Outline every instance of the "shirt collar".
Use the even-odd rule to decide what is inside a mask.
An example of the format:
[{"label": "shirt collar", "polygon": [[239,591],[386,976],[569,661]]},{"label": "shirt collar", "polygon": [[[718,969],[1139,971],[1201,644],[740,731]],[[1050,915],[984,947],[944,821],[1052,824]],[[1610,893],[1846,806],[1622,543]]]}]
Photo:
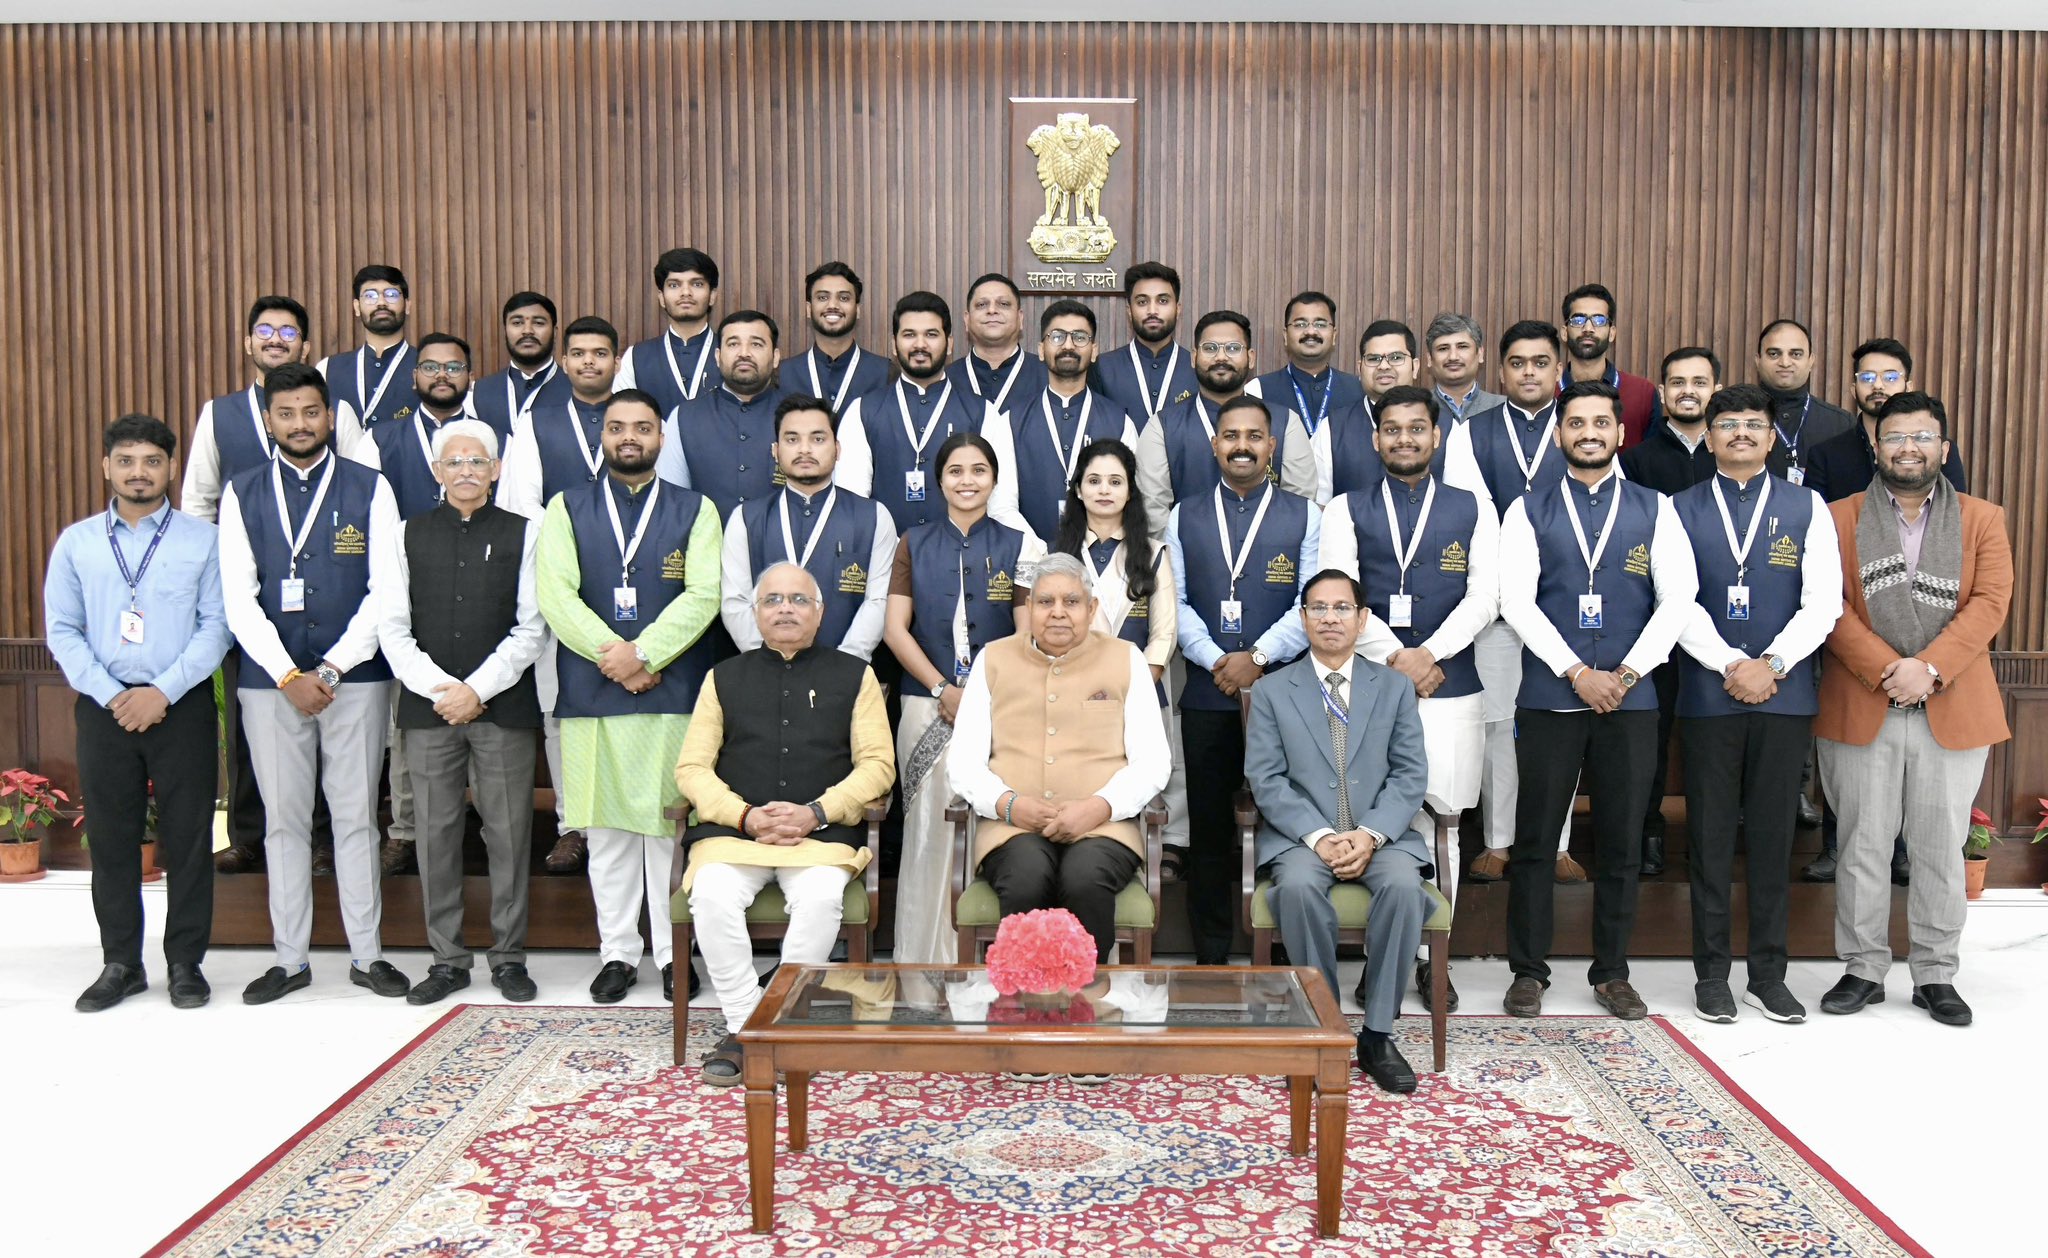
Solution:
[{"label": "shirt collar", "polygon": [[1091,527],[1085,530],[1085,544],[1091,547],[1098,544],[1112,542],[1122,542],[1122,537],[1107,537],[1097,534]]},{"label": "shirt collar", "polygon": [[319,474],[332,454],[331,448],[323,447],[321,451],[321,457],[313,463],[311,467],[302,470],[287,460],[280,453],[276,458],[277,464],[300,481],[309,481],[314,475]]},{"label": "shirt collar", "polygon": [[1620,466],[1618,457],[1610,464],[1608,473],[1602,479],[1591,486],[1587,486],[1577,478],[1568,474],[1564,478],[1565,482],[1577,492],[1590,496],[1605,491],[1611,486],[1618,486],[1620,470]]},{"label": "shirt collar", "polygon": [[1898,521],[1905,527],[1917,527],[1925,522],[1932,496],[1922,502],[1919,517],[1908,522],[1899,500],[1887,484],[1879,483]]},{"label": "shirt collar", "polygon": [[1705,432],[1703,428],[1698,438],[1689,438],[1681,432],[1675,422],[1667,419],[1665,429],[1670,439],[1681,445],[1689,452],[1697,449],[1704,440]]},{"label": "shirt collar", "polygon": [[818,360],[831,367],[838,368],[849,362],[858,349],[858,345],[850,345],[845,352],[837,356],[826,353],[821,347],[814,345],[809,352],[815,354]]},{"label": "shirt collar", "polygon": [[[1600,378],[1601,382],[1615,387],[1619,386],[1620,374],[1617,366],[1610,358]],[[1572,373],[1571,368],[1567,366],[1562,377],[1560,391],[1575,382],[1575,378]]]},{"label": "shirt collar", "polygon": [[1727,490],[1731,490],[1738,493],[1745,493],[1757,486],[1758,482],[1764,479],[1768,474],[1767,470],[1760,469],[1747,483],[1736,481],[1732,476],[1717,470],[1715,474],[1715,480]]},{"label": "shirt collar", "polygon": [[1219,478],[1218,488],[1228,499],[1238,501],[1248,505],[1256,503],[1269,487],[1271,482],[1269,477],[1262,477],[1255,489],[1248,494],[1240,495],[1232,488],[1228,482]]},{"label": "shirt collar", "polygon": [[1161,366],[1167,362],[1179,347],[1171,338],[1159,351],[1152,351],[1134,338],[1131,344],[1143,358],[1147,362],[1155,366]]},{"label": "shirt collar", "polygon": [[110,501],[108,509],[113,515],[116,524],[137,533],[154,531],[162,526],[163,519],[171,509],[167,496],[158,508],[131,525],[121,517],[113,502]]},{"label": "shirt collar", "polygon": [[1296,380],[1321,384],[1327,382],[1331,379],[1333,368],[1327,366],[1321,374],[1305,372],[1290,361],[1282,368],[1290,377]]},{"label": "shirt collar", "polygon": [[1347,656],[1342,664],[1333,669],[1325,666],[1311,655],[1310,660],[1315,666],[1318,680],[1326,683],[1329,672],[1334,671],[1340,674],[1344,680],[1347,692],[1346,696],[1347,704],[1350,700],[1350,691],[1354,673],[1354,666],[1358,658],[1355,653]]},{"label": "shirt collar", "polygon": [[1533,424],[1540,422],[1554,410],[1555,402],[1546,402],[1543,406],[1532,411],[1524,408],[1510,399],[1504,404],[1511,417],[1519,418],[1523,422]]}]

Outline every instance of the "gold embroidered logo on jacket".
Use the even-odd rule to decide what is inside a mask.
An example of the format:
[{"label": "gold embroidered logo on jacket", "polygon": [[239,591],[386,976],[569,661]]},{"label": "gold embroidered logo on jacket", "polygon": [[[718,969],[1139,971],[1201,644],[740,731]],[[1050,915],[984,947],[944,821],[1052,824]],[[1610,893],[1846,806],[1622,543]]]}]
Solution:
[{"label": "gold embroidered logo on jacket", "polygon": [[839,593],[846,594],[865,595],[867,588],[867,575],[857,562],[849,565],[841,571],[838,586]]},{"label": "gold embroidered logo on jacket", "polygon": [[1442,550],[1440,561],[1440,571],[1444,573],[1465,574],[1468,570],[1468,553],[1459,541],[1454,540]]},{"label": "gold embroidered logo on jacket", "polygon": [[1773,566],[1796,568],[1800,566],[1800,549],[1798,543],[1791,536],[1781,535],[1772,544],[1769,551],[1769,563]]},{"label": "gold embroidered logo on jacket", "polygon": [[337,556],[362,556],[367,554],[367,536],[353,524],[343,525],[333,536],[333,554]]},{"label": "gold embroidered logo on jacket", "polygon": [[662,580],[682,582],[686,580],[686,561],[683,551],[676,549],[662,559],[660,575]]},{"label": "gold embroidered logo on jacket", "polygon": [[1283,553],[1273,557],[1265,567],[1265,583],[1291,586],[1295,584],[1297,579],[1297,567],[1292,557]]},{"label": "gold embroidered logo on jacket", "polygon": [[989,577],[986,596],[989,602],[1014,602],[1014,583],[1010,574],[1003,570],[997,570]]},{"label": "gold embroidered logo on jacket", "polygon": [[1650,571],[1650,560],[1648,544],[1638,544],[1629,551],[1624,570],[1628,575],[1647,576]]}]

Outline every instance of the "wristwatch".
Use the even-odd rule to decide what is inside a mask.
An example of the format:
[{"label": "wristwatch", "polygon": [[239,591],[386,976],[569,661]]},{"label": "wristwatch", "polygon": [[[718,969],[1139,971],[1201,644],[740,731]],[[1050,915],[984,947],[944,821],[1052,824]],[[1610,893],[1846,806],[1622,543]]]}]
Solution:
[{"label": "wristwatch", "polygon": [[1931,678],[1938,688],[1942,682],[1942,678],[1937,669],[1932,663],[1923,660],[1921,661],[1926,668]]},{"label": "wristwatch", "polygon": [[342,675],[335,667],[323,660],[314,670],[315,675],[331,689],[340,684]]},{"label": "wristwatch", "polygon": [[633,645],[633,652],[640,663],[644,666],[649,666],[650,662],[649,658],[642,646],[635,642]]},{"label": "wristwatch", "polygon": [[1250,657],[1255,666],[1264,669],[1270,663],[1270,658],[1262,649],[1254,647],[1250,653]]},{"label": "wristwatch", "polygon": [[1631,668],[1624,666],[1616,674],[1617,678],[1625,690],[1633,688],[1640,680],[1640,675]]},{"label": "wristwatch", "polygon": [[931,696],[935,699],[941,699],[945,691],[948,687],[950,683],[942,679],[939,683],[934,684],[930,689]]},{"label": "wristwatch", "polygon": [[808,806],[817,821],[819,829],[825,828],[829,823],[825,809],[820,801],[812,801]]},{"label": "wristwatch", "polygon": [[1763,661],[1774,676],[1780,678],[1786,677],[1789,669],[1781,656],[1775,654],[1763,657]]}]

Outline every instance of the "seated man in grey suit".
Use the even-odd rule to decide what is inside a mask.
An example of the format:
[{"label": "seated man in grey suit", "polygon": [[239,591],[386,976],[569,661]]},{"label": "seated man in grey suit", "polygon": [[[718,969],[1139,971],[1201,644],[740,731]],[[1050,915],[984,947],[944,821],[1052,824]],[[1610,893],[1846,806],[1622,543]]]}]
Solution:
[{"label": "seated man in grey suit", "polygon": [[1385,1092],[1413,1092],[1416,1075],[1390,1039],[1406,966],[1415,953],[1432,906],[1423,884],[1435,872],[1423,836],[1411,827],[1427,792],[1427,767],[1414,687],[1401,674],[1355,654],[1365,599],[1361,585],[1341,569],[1325,569],[1304,586],[1301,609],[1311,653],[1253,686],[1245,758],[1245,774],[1262,819],[1255,850],[1282,936],[1294,958],[1320,969],[1333,994],[1340,991],[1336,977],[1337,917],[1328,893],[1336,881],[1361,880],[1371,893],[1363,1027],[1358,1040],[1359,1066]]}]

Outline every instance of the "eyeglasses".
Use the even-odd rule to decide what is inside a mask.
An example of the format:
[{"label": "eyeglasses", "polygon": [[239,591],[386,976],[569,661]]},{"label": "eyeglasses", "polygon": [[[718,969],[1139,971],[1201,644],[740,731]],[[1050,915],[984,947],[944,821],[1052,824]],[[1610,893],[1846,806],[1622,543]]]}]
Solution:
[{"label": "eyeglasses", "polygon": [[1888,370],[1883,372],[1863,371],[1855,373],[1854,378],[1857,382],[1866,385],[1874,384],[1882,380],[1885,384],[1894,385],[1902,382],[1905,378],[1904,373],[1898,370]]},{"label": "eyeglasses", "polygon": [[485,456],[459,456],[440,459],[438,464],[447,471],[458,473],[467,471],[478,472],[487,471],[495,460]]},{"label": "eyeglasses", "polygon": [[1762,419],[1740,419],[1728,418],[1714,421],[1712,426],[1715,430],[1725,433],[1744,431],[1752,433],[1763,433],[1769,429],[1770,421]]},{"label": "eyeglasses", "polygon": [[1576,314],[1568,317],[1565,321],[1568,326],[1577,329],[1582,329],[1588,326],[1596,328],[1605,328],[1610,326],[1610,317],[1606,315],[1592,315]]},{"label": "eyeglasses", "polygon": [[431,378],[444,375],[452,377],[467,374],[470,368],[469,364],[460,360],[450,362],[422,361],[417,364],[415,369],[418,374]]},{"label": "eyeglasses", "polygon": [[360,301],[368,303],[380,300],[394,303],[404,299],[404,294],[402,290],[394,286],[392,287],[365,287],[358,295]]},{"label": "eyeglasses", "polygon": [[1895,450],[1903,448],[1908,442],[1917,446],[1930,447],[1937,446],[1943,439],[1940,433],[1924,431],[1909,433],[1890,433],[1879,437],[1879,444],[1889,449]]},{"label": "eyeglasses", "polygon": [[1233,356],[1243,353],[1248,347],[1241,341],[1218,342],[1214,341],[1203,341],[1197,347],[1202,354],[1213,356]]},{"label": "eyeglasses", "polygon": [[1405,352],[1396,352],[1381,354],[1368,354],[1363,357],[1362,362],[1369,367],[1387,366],[1398,367],[1410,361],[1412,356]]},{"label": "eyeglasses", "polygon": [[1315,319],[1299,318],[1290,322],[1286,325],[1289,330],[1296,332],[1312,331],[1326,332],[1334,328],[1335,324],[1332,320],[1319,318]]},{"label": "eyeglasses", "polygon": [[1311,619],[1347,619],[1359,610],[1357,605],[1347,602],[1333,604],[1319,603],[1306,604],[1304,609]]},{"label": "eyeglasses", "polygon": [[809,594],[798,593],[792,594],[772,593],[763,596],[760,601],[765,606],[773,608],[787,605],[802,609],[809,608],[820,601]]},{"label": "eyeglasses", "polygon": [[1094,334],[1086,331],[1069,331],[1062,329],[1055,329],[1045,332],[1043,339],[1055,348],[1071,345],[1078,348],[1090,346],[1094,340]]},{"label": "eyeglasses", "polygon": [[287,344],[292,344],[299,340],[301,333],[297,327],[286,325],[274,325],[267,323],[259,323],[252,330],[256,339],[261,340],[277,339]]}]

